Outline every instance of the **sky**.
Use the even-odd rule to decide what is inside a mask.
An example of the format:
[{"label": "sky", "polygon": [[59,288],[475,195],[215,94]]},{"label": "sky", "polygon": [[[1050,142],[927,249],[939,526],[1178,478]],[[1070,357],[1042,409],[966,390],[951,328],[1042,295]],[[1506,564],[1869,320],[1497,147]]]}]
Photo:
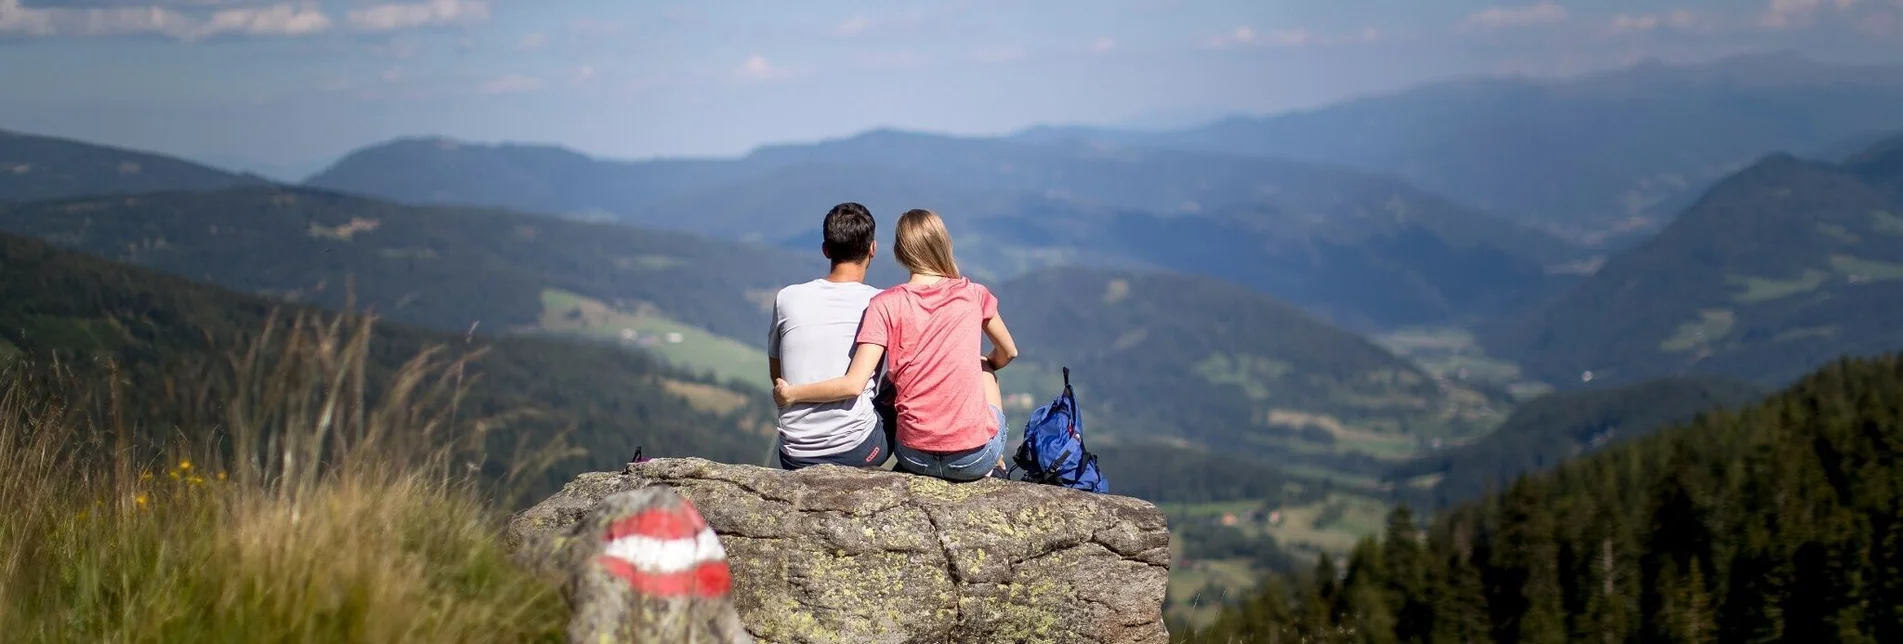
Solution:
[{"label": "sky", "polygon": [[0,128],[160,151],[297,180],[353,149],[401,136],[446,136],[465,140],[554,143],[603,157],[732,156],[764,144],[835,138],[878,127],[974,135],[1003,134],[1041,123],[1174,128],[1235,113],[1265,114],[1306,108],[1454,77],[1509,74],[1564,77],[1645,61],[1700,61],[1741,53],[1786,50],[1832,61],[1903,61],[1903,0],[1546,0],[1501,4],[1485,0],[803,0],[0,0]]}]

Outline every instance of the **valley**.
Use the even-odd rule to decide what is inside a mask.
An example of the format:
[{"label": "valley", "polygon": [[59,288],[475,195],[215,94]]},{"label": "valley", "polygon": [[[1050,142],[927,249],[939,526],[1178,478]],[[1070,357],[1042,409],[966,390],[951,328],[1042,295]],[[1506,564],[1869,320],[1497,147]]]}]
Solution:
[{"label": "valley", "polygon": [[[903,280],[891,254],[896,213],[921,204],[941,211],[954,235],[961,270],[992,289],[1023,353],[1001,376],[1011,426],[1057,394],[1067,367],[1112,492],[1156,502],[1171,520],[1173,567],[1166,610],[1175,623],[1231,629],[1260,596],[1328,561],[1345,575],[1304,591],[1363,609],[1368,561],[1434,552],[1445,575],[1512,574],[1602,582],[1580,553],[1530,554],[1520,543],[1613,549],[1624,574],[1722,574],[1712,566],[1736,553],[1642,532],[1655,524],[1690,529],[1657,508],[1692,509],[1740,530],[1785,530],[1710,508],[1699,494],[1751,499],[1751,514],[1783,502],[1737,468],[1875,513],[1879,499],[1746,450],[1749,440],[1863,445],[1842,422],[1894,412],[1890,355],[1903,343],[1903,137],[1903,90],[1903,70],[1764,58],[1625,70],[1567,80],[1496,79],[1429,86],[1294,114],[1236,118],[1164,133],[1053,127],[984,138],[877,129],[827,141],[763,146],[738,157],[620,161],[550,145],[410,137],[361,147],[297,186],[156,154],[17,132],[0,135],[0,363],[117,361],[130,371],[143,424],[182,423],[179,387],[228,347],[283,318],[369,312],[379,318],[372,370],[396,372],[398,356],[429,346],[485,355],[471,410],[501,418],[490,447],[573,446],[575,454],[531,489],[541,493],[577,469],[612,469],[634,452],[769,464],[775,439],[762,344],[775,290],[824,274],[817,221],[834,202],[860,199],[881,223],[869,284]],[[1725,566],[1768,565],[1789,553],[1752,541],[1756,559]],[[1720,582],[1646,581],[1715,594]],[[498,476],[512,465],[498,455],[476,467]],[[1824,423],[1797,423],[1814,408],[1838,409]],[[1489,130],[1472,113],[1517,115]],[[1427,601],[1417,589],[1383,587],[1388,596]],[[1880,463],[1859,461],[1859,476],[1887,477]],[[1833,509],[1815,525],[1855,524]],[[1447,595],[1479,592],[1448,576]],[[1536,146],[1509,133],[1545,132]]]}]

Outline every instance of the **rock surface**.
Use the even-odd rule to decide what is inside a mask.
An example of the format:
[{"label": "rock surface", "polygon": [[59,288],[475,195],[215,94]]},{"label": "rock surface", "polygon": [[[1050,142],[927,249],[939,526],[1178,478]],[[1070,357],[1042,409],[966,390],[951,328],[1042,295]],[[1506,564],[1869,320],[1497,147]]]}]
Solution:
[{"label": "rock surface", "polygon": [[730,598],[730,565],[718,540],[692,504],[666,486],[651,486],[607,495],[581,518],[563,529],[546,532],[516,551],[519,559],[540,572],[564,579],[563,590],[572,610],[566,638],[570,643],[651,642],[679,642],[697,644],[750,644],[754,641],[746,631]]},{"label": "rock surface", "polygon": [[732,600],[749,632],[761,642],[1166,642],[1161,612],[1170,560],[1166,519],[1154,505],[1135,499],[994,479],[958,484],[900,473],[826,466],[791,472],[689,459],[659,459],[629,466],[623,473],[585,473],[549,499],[511,518],[508,540],[531,559],[549,552],[606,497],[663,484],[691,500],[719,536],[732,567]]}]

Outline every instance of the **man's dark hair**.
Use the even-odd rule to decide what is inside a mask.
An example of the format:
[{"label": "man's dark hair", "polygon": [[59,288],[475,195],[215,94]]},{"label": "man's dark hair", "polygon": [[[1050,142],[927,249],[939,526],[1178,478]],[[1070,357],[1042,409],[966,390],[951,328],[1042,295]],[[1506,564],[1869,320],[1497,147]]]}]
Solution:
[{"label": "man's dark hair", "polygon": [[875,221],[867,208],[857,202],[846,202],[833,207],[825,217],[823,225],[824,236],[823,249],[827,257],[834,263],[856,262],[866,259],[870,253],[876,230]]}]

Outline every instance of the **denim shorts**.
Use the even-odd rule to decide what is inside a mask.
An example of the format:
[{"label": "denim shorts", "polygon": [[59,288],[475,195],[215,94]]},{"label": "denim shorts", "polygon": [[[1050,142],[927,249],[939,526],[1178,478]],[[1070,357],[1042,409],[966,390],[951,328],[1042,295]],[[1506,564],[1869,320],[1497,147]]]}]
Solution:
[{"label": "denim shorts", "polygon": [[1004,413],[999,407],[987,405],[994,416],[997,424],[997,433],[990,441],[979,447],[952,453],[937,453],[915,450],[901,444],[894,450],[898,457],[897,468],[907,472],[954,481],[970,481],[985,477],[992,471],[1003,453],[1008,434],[1007,422]]},{"label": "denim shorts", "polygon": [[822,456],[806,457],[793,456],[782,451],[778,452],[781,469],[795,470],[818,465],[833,464],[852,467],[871,468],[881,467],[889,458],[892,448],[896,443],[895,433],[896,427],[895,413],[888,400],[875,400],[874,407],[877,417],[873,430],[856,446],[844,452]]}]

